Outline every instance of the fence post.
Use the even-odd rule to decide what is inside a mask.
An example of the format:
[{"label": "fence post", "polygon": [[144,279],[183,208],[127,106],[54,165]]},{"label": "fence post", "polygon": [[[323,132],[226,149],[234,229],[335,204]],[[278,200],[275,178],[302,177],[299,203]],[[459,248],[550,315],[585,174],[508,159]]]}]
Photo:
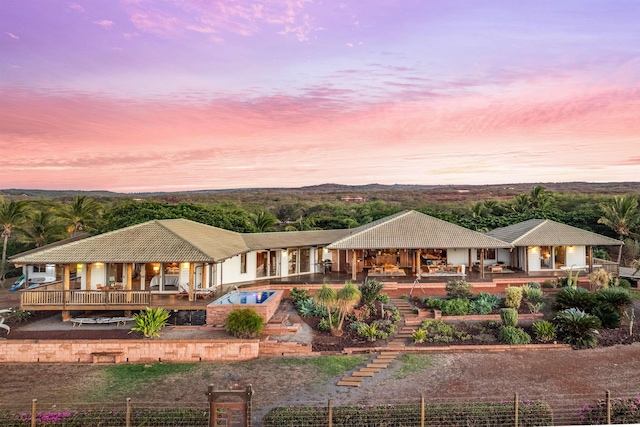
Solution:
[{"label": "fence post", "polygon": [[31,418],[31,427],[36,427],[36,423],[37,407],[37,399],[32,399]]},{"label": "fence post", "polygon": [[515,427],[518,427],[519,423],[519,397],[517,392],[515,393],[514,404],[515,402],[514,406],[515,424],[514,422]]},{"label": "fence post", "polygon": [[610,425],[611,423],[611,405],[610,390],[606,390],[606,411],[607,421],[607,425]]},{"label": "fence post", "polygon": [[208,427],[214,427],[215,421],[215,417],[213,413],[213,407],[214,403],[213,399],[213,384],[210,384],[208,387],[206,395],[207,395],[209,406],[209,411],[208,409],[209,414],[208,419]]},{"label": "fence post", "polygon": [[328,427],[332,427],[333,409],[333,403],[332,399],[329,399],[328,402]]},{"label": "fence post", "polygon": [[126,408],[125,421],[126,427],[131,427],[131,398],[127,398],[126,401]]},{"label": "fence post", "polygon": [[421,427],[425,427],[425,401],[424,394],[421,394],[421,414],[420,425]]}]

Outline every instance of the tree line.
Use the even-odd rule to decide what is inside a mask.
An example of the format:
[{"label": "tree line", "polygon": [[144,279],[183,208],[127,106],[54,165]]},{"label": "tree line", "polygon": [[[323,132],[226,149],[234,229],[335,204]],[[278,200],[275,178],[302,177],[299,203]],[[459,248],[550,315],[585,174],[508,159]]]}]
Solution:
[{"label": "tree line", "polygon": [[[11,255],[85,233],[94,234],[110,231],[156,219],[168,219],[183,218],[233,231],[245,233],[260,232],[354,228],[407,209],[413,209],[482,233],[529,219],[549,219],[626,241],[622,261],[628,264],[640,254],[640,212],[638,208],[638,196],[631,194],[611,197],[604,195],[579,195],[552,192],[541,186],[535,186],[530,191],[506,200],[488,200],[473,202],[430,202],[403,203],[374,200],[362,203],[352,203],[340,201],[318,203],[286,200],[281,203],[272,203],[267,207],[253,203],[230,201],[197,203],[193,202],[168,203],[146,199],[122,199],[98,201],[84,196],[76,196],[70,200],[6,200],[0,197],[0,228],[2,240],[2,261],[0,267],[0,281],[8,271],[7,258]],[[606,252],[599,252],[598,256],[607,257]]]}]

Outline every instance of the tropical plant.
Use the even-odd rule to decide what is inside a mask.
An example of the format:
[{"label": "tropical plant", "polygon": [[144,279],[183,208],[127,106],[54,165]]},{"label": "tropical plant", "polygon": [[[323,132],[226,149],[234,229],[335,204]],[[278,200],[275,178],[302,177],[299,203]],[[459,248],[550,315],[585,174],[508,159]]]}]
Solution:
[{"label": "tropical plant", "polygon": [[245,309],[237,309],[230,312],[226,319],[225,324],[226,331],[233,336],[246,339],[258,337],[263,329],[264,320],[254,309],[249,308]]},{"label": "tropical plant", "polygon": [[0,236],[3,240],[2,255],[0,266],[0,284],[4,282],[7,262],[7,249],[8,241],[12,234],[13,230],[19,228],[25,220],[27,215],[27,206],[25,201],[15,201],[7,202],[4,198],[0,198],[0,222],[1,232]]},{"label": "tropical plant", "polygon": [[427,331],[423,329],[416,329],[418,330],[413,330],[412,335],[412,340],[416,343],[423,343],[427,337]]},{"label": "tropical plant", "polygon": [[535,333],[538,340],[544,342],[548,342],[554,340],[556,335],[556,328],[554,324],[548,321],[544,320],[540,320],[533,323],[532,327]]},{"label": "tropical plant", "polygon": [[330,331],[331,329],[328,319],[325,317],[326,318],[322,318],[318,324],[318,329],[321,331]]},{"label": "tropical plant", "polygon": [[555,288],[558,286],[558,282],[556,280],[550,279],[546,279],[542,284],[542,288]]},{"label": "tropical plant", "polygon": [[303,300],[309,298],[308,291],[308,290],[303,288],[293,287],[290,292],[290,296],[293,302],[296,303],[301,300]]},{"label": "tropical plant", "polygon": [[441,320],[424,320],[419,328],[426,331],[426,335],[425,342],[451,342],[455,339],[465,341],[471,339],[471,335],[465,333],[457,329],[453,326],[445,323]]},{"label": "tropical plant", "polygon": [[483,315],[490,314],[493,310],[492,304],[485,300],[477,299],[471,302],[469,312],[475,314],[479,314]]},{"label": "tropical plant", "polygon": [[66,230],[59,217],[56,216],[53,211],[49,210],[36,211],[31,213],[27,216],[21,229],[21,237],[18,239],[26,243],[32,244],[36,247],[40,247],[60,240],[65,237]]},{"label": "tropical plant", "polygon": [[534,186],[529,195],[530,206],[535,209],[548,209],[553,201],[555,195],[550,191],[541,186]]},{"label": "tropical plant", "polygon": [[592,272],[587,276],[589,281],[590,289],[593,292],[597,291],[603,288],[607,288],[612,278],[610,273],[602,268]]},{"label": "tropical plant", "polygon": [[602,327],[608,329],[616,329],[620,327],[621,321],[621,314],[611,303],[599,301],[596,306],[592,308],[591,312],[589,313],[597,317],[600,321]]},{"label": "tropical plant", "polygon": [[507,287],[505,290],[505,306],[511,308],[518,309],[521,304],[523,295],[522,288],[518,287]]},{"label": "tropical plant", "polygon": [[445,290],[448,296],[452,298],[467,298],[469,299],[473,297],[472,288],[471,284],[463,280],[453,280],[455,281],[450,281],[445,285]]},{"label": "tropical plant", "polygon": [[518,323],[518,313],[516,309],[510,308],[504,308],[500,311],[500,315],[502,323],[505,327],[509,326],[516,327]]},{"label": "tropical plant", "polygon": [[256,232],[267,232],[274,231],[276,226],[279,222],[275,215],[269,212],[261,211],[257,213],[249,213],[249,219],[254,228]]},{"label": "tropical plant", "polygon": [[493,308],[491,309],[499,307],[500,303],[501,303],[501,299],[499,296],[485,292],[481,292],[476,296],[475,301],[482,301],[487,303]]},{"label": "tropical plant", "polygon": [[536,303],[540,302],[543,298],[544,294],[540,287],[531,287],[530,285],[526,285],[522,287],[523,293],[523,297],[531,303]]},{"label": "tropical plant", "polygon": [[146,309],[134,315],[134,325],[131,329],[131,333],[133,331],[142,333],[147,338],[155,338],[160,336],[161,329],[166,325],[169,318],[169,312],[163,308],[155,308],[147,307]]},{"label": "tropical plant", "polygon": [[100,204],[95,201],[84,196],[74,196],[72,203],[63,207],[60,216],[66,219],[69,224],[67,230],[70,236],[74,236],[83,231],[90,231],[95,228],[99,219],[100,212],[102,208]]},{"label": "tropical plant", "polygon": [[348,281],[343,288],[337,291],[336,296],[336,303],[339,315],[339,322],[337,326],[337,331],[339,335],[342,331],[343,322],[346,316],[359,301],[361,297],[361,294],[358,288],[350,281]]},{"label": "tropical plant", "polygon": [[562,287],[577,288],[578,282],[578,277],[580,273],[580,270],[576,271],[575,276],[573,273],[573,266],[568,270],[567,275],[568,276],[559,280],[560,284]]},{"label": "tropical plant", "polygon": [[558,312],[553,318],[553,322],[556,326],[559,338],[568,343],[579,348],[584,347],[591,348],[597,346],[597,341],[596,336],[598,333],[597,329],[601,327],[600,321],[596,316],[590,315],[577,308],[570,308]]},{"label": "tropical plant", "polygon": [[455,298],[450,300],[445,300],[445,301],[442,307],[442,315],[463,316],[468,314],[470,310],[471,302],[467,299],[459,298]]},{"label": "tropical plant", "polygon": [[[334,288],[329,287],[325,281],[322,286],[320,290],[315,294],[315,301],[320,305],[326,308],[328,313],[332,313],[333,309],[337,307],[337,293]],[[332,317],[328,315],[328,320],[330,329],[333,333],[334,327],[332,321]]]},{"label": "tropical plant", "polygon": [[612,201],[599,204],[603,214],[598,223],[603,224],[612,229],[618,235],[621,240],[631,235],[634,230],[640,225],[640,211],[638,208],[638,199],[630,195],[625,195],[621,196],[615,196]]},{"label": "tropical plant", "polygon": [[313,298],[307,297],[308,298],[298,300],[296,304],[296,308],[302,317],[314,317],[317,311],[316,304]]},{"label": "tropical plant", "polygon": [[596,300],[600,302],[607,303],[614,307],[618,312],[622,314],[625,310],[632,302],[632,298],[630,293],[627,289],[620,287],[603,288],[595,294]]},{"label": "tropical plant", "polygon": [[576,308],[589,313],[596,304],[596,295],[583,288],[569,288],[567,287],[560,290],[556,296],[556,299],[553,308],[558,311],[572,308]]},{"label": "tropical plant", "polygon": [[366,278],[359,286],[359,290],[361,294],[361,299],[360,303],[363,305],[367,305],[371,304],[375,301],[382,290],[384,286],[383,283],[378,280],[371,278]]},{"label": "tropical plant", "polygon": [[498,339],[503,342],[511,345],[528,344],[531,342],[531,338],[522,328],[518,328],[513,326],[505,326],[499,329],[498,335]]},{"label": "tropical plant", "polygon": [[527,306],[531,314],[539,313],[545,305],[543,301],[540,301],[536,302],[527,302]]}]

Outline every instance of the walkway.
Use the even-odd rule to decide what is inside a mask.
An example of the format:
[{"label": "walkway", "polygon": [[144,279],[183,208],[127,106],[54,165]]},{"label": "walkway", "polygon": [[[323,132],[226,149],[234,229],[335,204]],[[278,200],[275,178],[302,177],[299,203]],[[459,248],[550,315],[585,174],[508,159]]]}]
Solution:
[{"label": "walkway", "polygon": [[366,366],[357,369],[348,376],[342,377],[337,384],[339,386],[354,387],[360,387],[364,379],[368,377],[372,377],[376,374],[387,368],[398,356],[400,352],[387,352],[385,351],[375,355],[371,361],[367,362]]}]

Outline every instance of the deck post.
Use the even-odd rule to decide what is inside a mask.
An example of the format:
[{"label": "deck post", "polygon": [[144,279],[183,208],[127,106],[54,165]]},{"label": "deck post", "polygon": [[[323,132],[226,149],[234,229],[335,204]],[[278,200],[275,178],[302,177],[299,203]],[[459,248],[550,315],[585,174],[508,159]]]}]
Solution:
[{"label": "deck post", "polygon": [[190,261],[189,266],[189,284],[188,282],[189,290],[189,301],[194,301],[196,296],[194,290],[194,276],[195,272],[194,263]]},{"label": "deck post", "polygon": [[485,278],[484,259],[485,250],[483,249],[481,249],[480,254],[480,260],[481,278],[483,279]]},{"label": "deck post", "polygon": [[354,281],[356,280],[357,264],[357,256],[356,251],[354,248],[352,251],[352,280]]},{"label": "deck post", "polygon": [[[132,263],[128,263],[127,265],[126,263],[126,284],[124,289],[127,291],[131,291],[132,289],[133,265]],[[130,303],[131,301],[131,292],[127,292],[126,297],[127,302]]]},{"label": "deck post", "polygon": [[86,263],[85,266],[85,290],[90,290],[91,288],[91,268],[92,264],[90,263]]}]

